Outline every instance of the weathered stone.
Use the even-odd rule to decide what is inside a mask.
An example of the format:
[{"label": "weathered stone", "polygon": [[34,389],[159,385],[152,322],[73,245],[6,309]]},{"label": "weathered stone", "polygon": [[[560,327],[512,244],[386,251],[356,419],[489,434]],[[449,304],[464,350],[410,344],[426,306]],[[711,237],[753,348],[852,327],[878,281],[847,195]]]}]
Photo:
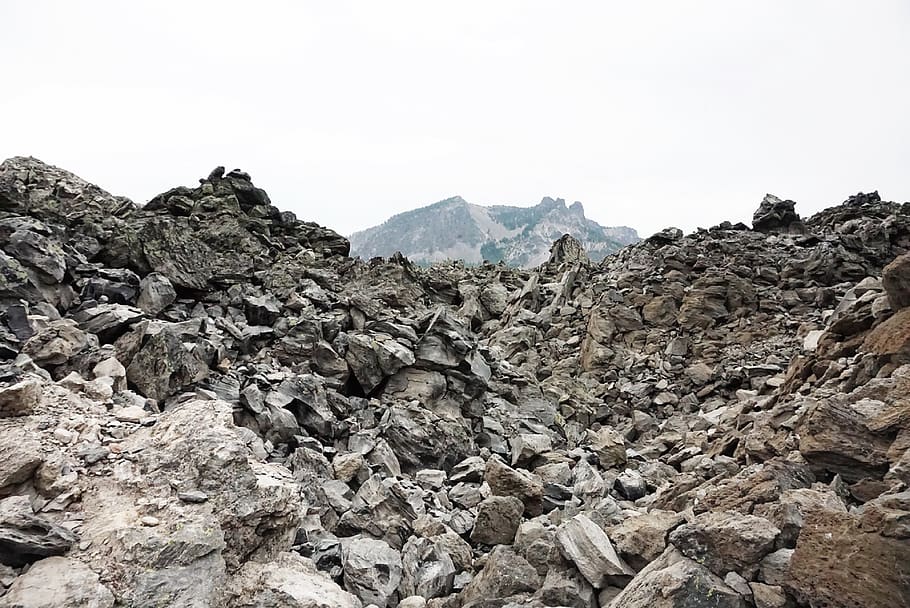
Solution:
[{"label": "weathered stone", "polygon": [[271,563],[247,562],[231,580],[225,591],[225,607],[230,608],[245,608],[249,607],[266,608],[361,608],[362,604],[357,597],[345,591],[323,574],[318,572],[312,562],[292,553],[282,553]]},{"label": "weathered stone", "polygon": [[0,418],[22,416],[32,414],[41,396],[41,383],[37,378],[29,377],[10,385],[0,387]]},{"label": "weathered stone", "polygon": [[644,569],[612,601],[609,608],[745,608],[749,605],[740,594],[725,584],[723,580],[701,565],[681,555],[672,548],[668,548],[663,554]]},{"label": "weathered stone", "polygon": [[477,507],[477,514],[471,536],[473,542],[489,545],[506,544],[511,544],[521,521],[524,505],[518,498],[510,496],[492,496],[481,501]]},{"label": "weathered stone", "polygon": [[524,505],[526,514],[533,517],[542,513],[543,483],[533,474],[510,468],[499,459],[494,457],[487,462],[484,474],[484,480],[490,487],[494,494],[502,496],[512,496],[519,499]]},{"label": "weathered stone", "polygon": [[669,532],[684,522],[684,517],[680,514],[668,511],[652,510],[651,512],[627,518],[618,525],[609,529],[609,537],[617,551],[630,565],[637,569],[641,569],[661,555],[667,546],[667,537]]},{"label": "weathered stone", "polygon": [[25,565],[46,557],[65,554],[78,538],[67,529],[54,524],[45,518],[34,514],[26,496],[13,496],[0,500],[0,563],[16,567]]},{"label": "weathered stone", "polygon": [[755,566],[768,554],[774,550],[774,543],[780,532],[768,521],[759,517],[732,512],[709,512],[697,516],[694,521],[680,526],[670,533],[669,540],[682,554],[704,565],[716,574],[723,575],[730,571],[736,571]]},{"label": "weathered stone", "polygon": [[5,595],[0,598],[0,607],[7,608],[27,607],[32,608],[113,608],[115,599],[113,594],[99,582],[99,576],[84,563],[76,559],[60,557],[49,557],[33,563],[27,573],[16,578]]},{"label": "weathered stone", "polygon": [[617,555],[609,538],[605,532],[585,515],[577,515],[559,527],[556,536],[561,551],[566,558],[572,561],[582,574],[595,588],[600,589],[615,583],[624,583],[634,575],[634,571]]},{"label": "weathered stone", "polygon": [[402,573],[401,554],[382,541],[366,538],[355,538],[343,544],[344,586],[364,602],[375,604],[381,608],[394,604],[393,597],[401,581]]},{"label": "weathered stone", "polygon": [[438,541],[434,538],[424,538],[413,536],[405,544],[402,550],[402,565],[403,573],[399,593],[405,596],[420,596],[427,599],[445,596],[452,592],[457,569],[444,543]]},{"label": "weathered stone", "polygon": [[910,306],[910,254],[904,254],[896,258],[882,269],[882,284],[888,296],[892,307],[896,310]]},{"label": "weathered stone", "polygon": [[484,605],[480,602],[506,598],[521,593],[533,593],[539,588],[541,580],[534,568],[524,559],[507,546],[496,546],[488,555],[485,566],[471,581],[460,596],[465,608],[473,606],[478,607]]},{"label": "weathered stone", "polygon": [[832,606],[862,606],[866,608],[881,608],[908,604],[910,597],[910,542],[884,537],[876,532],[863,530],[857,518],[846,513],[823,510],[817,510],[808,514],[790,562],[789,576],[786,585],[805,601],[822,602]]}]

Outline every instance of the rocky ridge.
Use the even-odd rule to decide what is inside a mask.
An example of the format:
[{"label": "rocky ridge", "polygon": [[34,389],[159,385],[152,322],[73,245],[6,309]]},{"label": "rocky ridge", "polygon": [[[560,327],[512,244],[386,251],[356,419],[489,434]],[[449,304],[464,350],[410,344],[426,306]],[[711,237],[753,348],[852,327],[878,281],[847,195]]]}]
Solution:
[{"label": "rocky ridge", "polygon": [[576,202],[567,206],[565,200],[546,197],[536,206],[520,207],[503,205],[485,206],[471,204],[460,197],[454,197],[421,208],[395,215],[382,224],[351,235],[352,255],[367,259],[378,256],[387,257],[399,252],[413,262],[421,265],[456,260],[472,264],[504,262],[511,266],[534,267],[548,260],[551,243],[564,234],[569,234],[581,241],[591,259],[597,261],[625,246],[640,240],[635,230],[627,227],[605,227],[586,217],[582,203]]},{"label": "rocky ridge", "polygon": [[33,158],[12,158],[0,169],[0,606],[433,607],[877,607],[910,605],[910,208],[864,193],[810,218],[799,218],[792,202],[766,196],[751,228],[727,223],[688,235],[670,228],[595,264],[571,236],[553,243],[548,261],[533,269],[451,263],[422,268],[399,256],[366,262],[349,258],[348,242],[333,232],[278,211],[244,172],[216,169],[195,188],[176,188],[139,207]]}]

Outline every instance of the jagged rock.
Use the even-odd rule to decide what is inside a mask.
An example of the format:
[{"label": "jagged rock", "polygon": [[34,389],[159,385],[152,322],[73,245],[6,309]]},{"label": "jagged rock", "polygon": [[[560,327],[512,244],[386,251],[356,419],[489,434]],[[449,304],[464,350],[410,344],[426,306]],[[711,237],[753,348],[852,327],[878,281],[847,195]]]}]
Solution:
[{"label": "jagged rock", "polygon": [[625,464],[627,460],[625,444],[624,440],[620,434],[608,427],[603,427],[595,432],[591,432],[591,449],[597,456],[602,467],[606,469],[616,466]]},{"label": "jagged rock", "polygon": [[90,345],[90,340],[86,333],[78,327],[76,321],[66,319],[51,321],[26,342],[22,348],[22,352],[30,357],[37,364],[43,366],[56,366],[64,364],[72,357]]},{"label": "jagged rock", "polygon": [[667,545],[667,539],[669,532],[684,522],[683,515],[669,511],[653,510],[653,511],[628,518],[609,530],[609,537],[619,554],[632,566],[640,570],[663,553]]},{"label": "jagged rock", "polygon": [[31,433],[25,433],[17,432],[11,424],[0,421],[0,490],[25,481],[31,478],[33,474],[44,461],[41,451],[41,445],[37,436]]},{"label": "jagged rock", "polygon": [[745,608],[749,605],[740,594],[725,584],[723,580],[704,567],[669,548],[656,560],[652,562],[635,577],[612,601],[609,608]]},{"label": "jagged rock", "polygon": [[46,557],[65,554],[78,538],[67,529],[54,524],[45,518],[34,514],[26,496],[11,496],[0,501],[0,563],[16,567],[25,565]]},{"label": "jagged rock", "polygon": [[403,574],[399,591],[400,595],[409,596],[418,596],[428,599],[445,596],[452,592],[457,569],[444,543],[432,538],[424,538],[412,536],[405,544],[402,550],[402,562]]},{"label": "jagged rock", "polygon": [[536,592],[534,597],[540,601],[546,606],[562,606],[574,608],[595,608],[597,604],[597,596],[595,590],[585,578],[575,569],[564,570],[554,567],[547,572],[540,589]]},{"label": "jagged rock", "polygon": [[499,459],[494,457],[487,462],[484,474],[484,480],[490,487],[494,494],[502,496],[511,496],[519,499],[524,505],[525,512],[532,517],[538,515],[542,512],[543,484],[537,477],[530,473],[509,467]]},{"label": "jagged rock", "polygon": [[393,598],[401,581],[402,573],[401,554],[382,541],[366,538],[357,538],[344,543],[343,548],[344,581],[345,587],[364,602],[375,604],[381,608],[394,604]]},{"label": "jagged rock", "polygon": [[[0,418],[23,416],[33,412],[41,396],[41,383],[37,378],[29,377],[10,385],[0,387]],[[0,486],[4,485],[0,481]]]},{"label": "jagged rock", "polygon": [[910,254],[904,254],[896,258],[882,270],[882,283],[891,305],[895,310],[910,306]]},{"label": "jagged rock", "polygon": [[34,563],[26,573],[16,578],[4,596],[0,597],[0,607],[7,608],[27,607],[32,608],[113,608],[115,600],[113,593],[99,582],[99,576],[84,563],[76,559],[60,557],[49,557]]},{"label": "jagged rock", "polygon": [[565,234],[555,241],[550,249],[550,257],[547,263],[554,264],[571,264],[586,263],[589,261],[583,247],[582,243],[569,234]]},{"label": "jagged rock", "polygon": [[732,512],[709,512],[697,516],[694,521],[682,525],[670,533],[669,540],[682,554],[704,565],[716,574],[722,575],[730,571],[740,571],[748,567],[753,567],[775,548],[774,544],[780,531],[763,518]]},{"label": "jagged rock", "polygon": [[138,308],[151,315],[157,315],[173,303],[177,299],[177,294],[171,282],[164,274],[153,272],[145,276],[140,283],[140,291],[136,304]]},{"label": "jagged rock", "polygon": [[209,345],[203,340],[197,339],[190,349],[184,339],[186,328],[175,324],[161,327],[157,333],[148,337],[127,367],[127,379],[147,397],[162,401],[193,383],[201,381],[210,374],[209,362],[210,358]]},{"label": "jagged rock", "polygon": [[771,194],[767,194],[753,216],[753,229],[762,232],[789,232],[794,224],[799,224],[801,220],[795,211],[795,203],[789,200],[785,201]]},{"label": "jagged rock", "polygon": [[539,588],[541,581],[537,573],[529,563],[507,546],[500,545],[495,547],[488,555],[484,567],[467,586],[460,596],[464,608],[484,606],[483,601],[489,602],[499,599],[507,598],[522,593],[533,593]]},{"label": "jagged rock", "polygon": [[571,560],[582,574],[595,588],[600,589],[612,584],[625,582],[634,575],[634,571],[617,555],[605,531],[584,515],[579,514],[562,525],[557,532],[556,536],[561,552],[567,559]]},{"label": "jagged rock", "polygon": [[489,545],[506,544],[511,544],[521,521],[521,517],[525,507],[521,500],[512,496],[491,496],[480,502],[477,506],[477,514],[471,536],[473,542]]},{"label": "jagged rock", "polygon": [[463,422],[453,417],[437,415],[424,408],[410,406],[406,407],[393,405],[383,422],[383,436],[395,452],[405,470],[411,472],[426,468],[437,468],[448,470],[474,451],[474,443]]},{"label": "jagged rock", "polygon": [[225,607],[233,608],[361,608],[363,603],[355,596],[346,592],[334,582],[324,575],[318,572],[312,562],[292,553],[281,553],[274,562],[269,563],[247,562],[230,582],[225,591]]}]

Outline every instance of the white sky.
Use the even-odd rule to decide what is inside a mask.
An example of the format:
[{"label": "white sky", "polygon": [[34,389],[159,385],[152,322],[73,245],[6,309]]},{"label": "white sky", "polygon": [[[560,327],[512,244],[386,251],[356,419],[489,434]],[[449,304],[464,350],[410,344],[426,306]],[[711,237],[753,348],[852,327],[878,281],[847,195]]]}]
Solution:
[{"label": "white sky", "polygon": [[584,202],[588,216],[607,225],[629,224],[645,235],[672,224],[688,230],[727,219],[748,221],[766,191],[795,200],[804,216],[857,192],[878,189],[887,200],[910,200],[910,2],[905,0],[643,1],[469,1],[179,2],[22,0],[0,4],[0,157],[32,155],[75,172],[109,190],[141,202],[174,185],[191,185],[219,164],[248,171],[278,206],[347,234],[378,223],[390,215],[458,194],[477,204],[534,204],[546,195]]}]

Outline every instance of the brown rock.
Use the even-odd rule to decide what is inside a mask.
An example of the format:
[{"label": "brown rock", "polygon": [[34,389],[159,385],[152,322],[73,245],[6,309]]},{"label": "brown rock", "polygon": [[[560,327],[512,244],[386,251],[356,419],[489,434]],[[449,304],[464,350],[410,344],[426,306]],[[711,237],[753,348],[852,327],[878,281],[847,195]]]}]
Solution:
[{"label": "brown rock", "polygon": [[484,479],[489,485],[494,495],[513,496],[521,500],[525,507],[525,512],[532,517],[542,513],[543,484],[538,477],[530,473],[513,469],[494,456],[488,461],[485,468]]},{"label": "brown rock", "polygon": [[511,544],[521,521],[524,505],[518,498],[510,496],[492,496],[483,500],[477,507],[477,514],[471,537],[472,541],[488,545]]},{"label": "brown rock", "polygon": [[806,601],[832,608],[893,608],[899,606],[910,606],[910,545],[907,541],[884,537],[877,533],[862,530],[858,519],[850,514],[820,510],[809,513],[790,563],[788,586]]},{"label": "brown rock", "polygon": [[41,396],[41,382],[35,378],[27,378],[8,386],[0,387],[0,418],[22,416],[32,413]]},{"label": "brown rock", "polygon": [[910,254],[904,254],[896,258],[883,269],[882,274],[882,283],[893,308],[896,310],[910,305]]},{"label": "brown rock", "polygon": [[627,518],[620,524],[609,530],[609,536],[618,551],[628,562],[633,568],[640,569],[644,567],[662,554],[667,545],[667,536],[670,531],[685,521],[681,514],[669,511],[654,510],[649,513]]}]

